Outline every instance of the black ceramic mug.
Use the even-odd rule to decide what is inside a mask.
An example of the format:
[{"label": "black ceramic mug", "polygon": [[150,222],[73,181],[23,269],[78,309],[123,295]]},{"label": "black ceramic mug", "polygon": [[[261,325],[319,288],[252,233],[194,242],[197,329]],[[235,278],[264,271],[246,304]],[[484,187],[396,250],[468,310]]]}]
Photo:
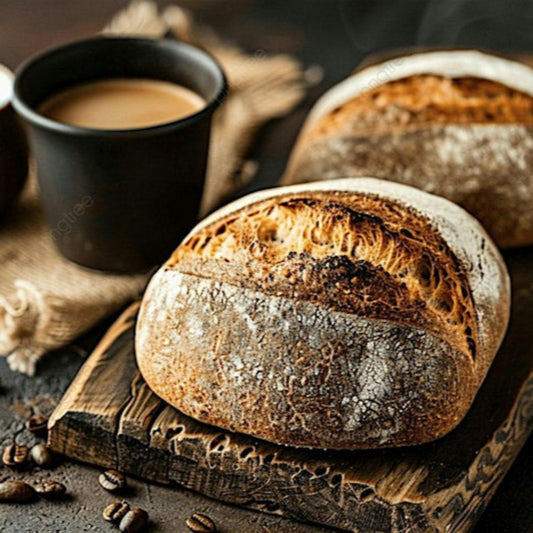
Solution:
[{"label": "black ceramic mug", "polygon": [[[225,96],[226,82],[222,70],[213,58],[197,48],[168,39],[115,38],[98,37],[67,45],[32,58],[17,71],[14,92],[14,107],[28,125],[31,148],[37,164],[37,171],[46,217],[56,244],[65,257],[83,266],[113,272],[134,272],[145,271],[165,260],[196,220],[204,186],[212,114]],[[169,81],[186,87],[203,97],[207,104],[201,110],[180,120],[146,128],[123,130],[92,129],[64,124],[45,117],[37,112],[39,105],[51,96],[67,88],[87,82],[112,78],[140,78]]]},{"label": "black ceramic mug", "polygon": [[14,204],[22,189],[26,180],[28,170],[27,149],[26,140],[20,123],[11,105],[13,81],[13,74],[4,66],[0,64],[0,224],[6,214]]}]

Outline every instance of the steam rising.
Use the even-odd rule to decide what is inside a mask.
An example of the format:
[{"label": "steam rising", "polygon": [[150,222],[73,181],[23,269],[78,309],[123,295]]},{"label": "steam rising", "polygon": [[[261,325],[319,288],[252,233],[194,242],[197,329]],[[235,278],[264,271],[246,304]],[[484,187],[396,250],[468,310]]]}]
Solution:
[{"label": "steam rising", "polygon": [[505,2],[498,0],[401,0],[360,0],[356,2],[348,0],[339,0],[340,17],[351,41],[357,50],[364,55],[383,49],[413,46],[456,47],[478,47],[502,51],[533,50],[533,34],[531,30],[533,19],[533,3],[528,0],[516,0]]}]

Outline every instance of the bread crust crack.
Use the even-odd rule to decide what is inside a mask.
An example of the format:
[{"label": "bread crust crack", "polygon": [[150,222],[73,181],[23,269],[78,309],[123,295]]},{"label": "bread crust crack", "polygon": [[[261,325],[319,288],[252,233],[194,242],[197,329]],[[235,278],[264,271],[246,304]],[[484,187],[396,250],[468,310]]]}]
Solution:
[{"label": "bread crust crack", "polygon": [[182,272],[215,279],[222,275],[228,283],[275,295],[309,301],[329,309],[423,328],[441,337],[473,361],[476,357],[477,329],[473,311],[474,303],[463,267],[443,240],[422,215],[377,198],[338,194],[326,199],[320,194],[309,195],[259,203],[249,212],[235,213],[189,238],[176,252],[166,266]]}]

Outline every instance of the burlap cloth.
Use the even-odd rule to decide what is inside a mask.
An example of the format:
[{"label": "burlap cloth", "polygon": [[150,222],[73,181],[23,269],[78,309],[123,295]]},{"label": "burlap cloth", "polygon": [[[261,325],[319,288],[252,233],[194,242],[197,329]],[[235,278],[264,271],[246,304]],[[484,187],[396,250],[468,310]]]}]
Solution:
[{"label": "burlap cloth", "polygon": [[[83,269],[62,258],[55,249],[42,216],[35,179],[30,175],[30,182],[13,216],[0,227],[0,354],[7,356],[10,368],[30,375],[34,374],[37,362],[44,353],[69,343],[82,333],[141,293],[147,281],[146,275],[130,276],[108,275]],[[152,2],[135,2],[116,16],[104,30],[105,34],[126,34],[158,37],[172,33],[177,39],[203,47],[219,59],[228,77],[230,91],[227,99],[216,113],[214,120],[207,179],[202,211],[207,212],[254,174],[255,164],[244,159],[259,127],[270,119],[286,114],[303,98],[306,84],[305,76],[298,62],[286,55],[269,56],[261,52],[248,55],[236,47],[220,40],[211,30],[196,23],[188,12],[177,6],[171,6],[160,12]]]}]

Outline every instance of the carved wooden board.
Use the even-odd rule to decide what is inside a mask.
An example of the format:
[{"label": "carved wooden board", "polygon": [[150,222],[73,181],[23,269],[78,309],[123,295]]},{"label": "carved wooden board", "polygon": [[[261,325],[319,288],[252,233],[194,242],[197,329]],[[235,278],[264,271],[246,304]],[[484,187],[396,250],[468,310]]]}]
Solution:
[{"label": "carved wooden board", "polygon": [[532,287],[529,262],[516,257],[521,275],[515,278],[514,324],[467,418],[455,431],[435,443],[411,448],[378,451],[334,452],[301,450],[274,445],[198,423],[165,404],[150,391],[137,371],[133,349],[133,327],[138,305],[131,306],[113,326],[87,361],[65,395],[50,421],[49,442],[52,448],[72,458],[104,467],[114,467],[124,472],[161,483],[176,483],[217,499],[250,508],[359,533],[397,532],[464,532],[471,528],[489,500],[525,441],[533,426],[533,328],[528,327]]}]

